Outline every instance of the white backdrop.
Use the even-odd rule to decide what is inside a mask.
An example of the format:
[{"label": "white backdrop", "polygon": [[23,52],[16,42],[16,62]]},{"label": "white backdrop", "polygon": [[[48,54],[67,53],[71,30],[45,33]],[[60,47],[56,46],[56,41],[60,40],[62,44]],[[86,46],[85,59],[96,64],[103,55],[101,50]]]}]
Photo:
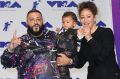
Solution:
[{"label": "white backdrop", "polygon": [[[78,15],[76,5],[81,2],[84,1],[89,1],[87,0],[0,0],[0,55],[2,54],[4,49],[5,49],[7,44],[10,40],[11,39],[13,34],[15,30],[17,31],[17,35],[20,36],[25,33],[26,33],[26,29],[25,25],[26,17],[27,12],[33,8],[35,8],[41,11],[43,15],[44,19],[44,23],[48,26],[47,29],[54,30],[55,30],[56,27],[61,27],[62,24],[61,19],[62,14],[66,11],[72,11],[76,13],[76,15]],[[97,24],[104,27],[106,24],[106,27],[109,27],[113,29],[112,19],[111,6],[111,1],[109,0],[90,0],[93,1],[97,6],[99,11],[98,13]],[[10,68],[12,69],[5,69],[1,68],[4,66],[0,65],[0,79],[17,79],[17,73],[16,69]],[[87,73],[87,69],[88,63],[86,63],[84,67],[81,69],[74,69],[76,68],[70,69],[71,75],[73,79],[79,78],[80,79],[86,79]]]}]

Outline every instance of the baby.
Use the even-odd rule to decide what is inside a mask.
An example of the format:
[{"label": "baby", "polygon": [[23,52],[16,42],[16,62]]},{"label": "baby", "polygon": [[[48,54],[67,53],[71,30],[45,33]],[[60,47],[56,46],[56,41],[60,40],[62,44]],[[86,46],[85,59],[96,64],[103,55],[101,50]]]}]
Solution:
[{"label": "baby", "polygon": [[[57,51],[58,53],[62,53],[71,58],[75,55],[76,55],[77,51],[77,29],[74,29],[77,23],[77,18],[75,14],[76,13],[70,12],[65,12],[62,17],[62,26],[64,26],[60,29],[57,29]],[[62,77],[59,79],[70,79],[70,75],[69,68],[71,66],[65,66],[59,65],[58,70],[59,68],[60,73],[60,77]],[[60,56],[59,54],[58,56]]]}]

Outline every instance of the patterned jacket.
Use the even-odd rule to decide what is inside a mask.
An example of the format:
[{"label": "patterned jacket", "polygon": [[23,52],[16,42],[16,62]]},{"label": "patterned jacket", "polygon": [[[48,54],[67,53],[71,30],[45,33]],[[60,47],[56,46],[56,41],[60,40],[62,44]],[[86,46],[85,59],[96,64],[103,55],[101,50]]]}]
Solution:
[{"label": "patterned jacket", "polygon": [[38,38],[36,37],[31,36],[33,35],[27,34],[26,34],[21,37],[22,41],[21,45],[17,46],[14,51],[14,53],[9,53],[7,49],[6,48],[2,56],[1,57],[1,61],[2,65],[6,68],[13,68],[17,67],[18,73],[18,79],[57,79],[57,78],[59,75],[59,73],[57,69],[55,61],[56,57],[56,33],[52,32],[53,31],[44,30],[43,35]]},{"label": "patterned jacket", "polygon": [[[68,29],[65,33],[64,31],[57,35],[57,51],[58,53],[62,53],[66,55],[68,57],[73,58],[77,53],[77,30],[75,29]],[[69,67],[73,67],[71,66],[59,66],[58,68],[59,70],[61,79],[70,79],[70,76]]]}]

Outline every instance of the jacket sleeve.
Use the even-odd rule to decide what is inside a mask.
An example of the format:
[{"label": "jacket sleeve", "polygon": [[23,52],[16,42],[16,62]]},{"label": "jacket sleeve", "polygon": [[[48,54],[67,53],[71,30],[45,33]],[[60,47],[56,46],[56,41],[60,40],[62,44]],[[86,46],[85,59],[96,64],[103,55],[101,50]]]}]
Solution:
[{"label": "jacket sleeve", "polygon": [[77,54],[77,55],[73,57],[73,62],[72,66],[74,66],[76,68],[82,68],[86,62],[87,60],[84,58],[85,57],[79,54]]},{"label": "jacket sleeve", "polygon": [[96,63],[98,63],[102,62],[112,55],[114,56],[114,38],[112,30],[110,28],[107,28],[103,29],[103,30],[101,34],[102,37],[98,39],[100,39],[100,42],[98,42],[98,40],[93,37],[88,43],[90,46],[92,50],[91,55],[93,55],[93,57],[96,61],[100,61]]},{"label": "jacket sleeve", "polygon": [[77,68],[82,68],[86,62],[87,60],[86,56],[84,52],[84,48],[82,47],[84,47],[84,43],[82,43],[82,39],[80,40],[76,40],[79,41],[81,43],[80,47],[80,51],[78,52],[77,53],[73,58],[73,66]]},{"label": "jacket sleeve", "polygon": [[[20,58],[20,53],[19,55],[20,49],[18,46],[14,51],[15,52],[11,53],[7,50],[9,49],[5,49],[2,55],[1,56],[1,64],[6,68],[13,68],[17,66],[19,62]],[[16,52],[17,52],[17,53],[16,54]]]}]

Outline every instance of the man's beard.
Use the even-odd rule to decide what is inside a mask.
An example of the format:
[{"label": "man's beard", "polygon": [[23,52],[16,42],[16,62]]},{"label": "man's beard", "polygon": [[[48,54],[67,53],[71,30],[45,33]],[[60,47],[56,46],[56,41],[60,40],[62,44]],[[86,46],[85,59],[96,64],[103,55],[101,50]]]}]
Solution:
[{"label": "man's beard", "polygon": [[44,28],[43,24],[41,27],[39,24],[36,24],[32,27],[31,27],[28,25],[27,33],[30,34],[34,36],[40,36],[44,29]]}]

